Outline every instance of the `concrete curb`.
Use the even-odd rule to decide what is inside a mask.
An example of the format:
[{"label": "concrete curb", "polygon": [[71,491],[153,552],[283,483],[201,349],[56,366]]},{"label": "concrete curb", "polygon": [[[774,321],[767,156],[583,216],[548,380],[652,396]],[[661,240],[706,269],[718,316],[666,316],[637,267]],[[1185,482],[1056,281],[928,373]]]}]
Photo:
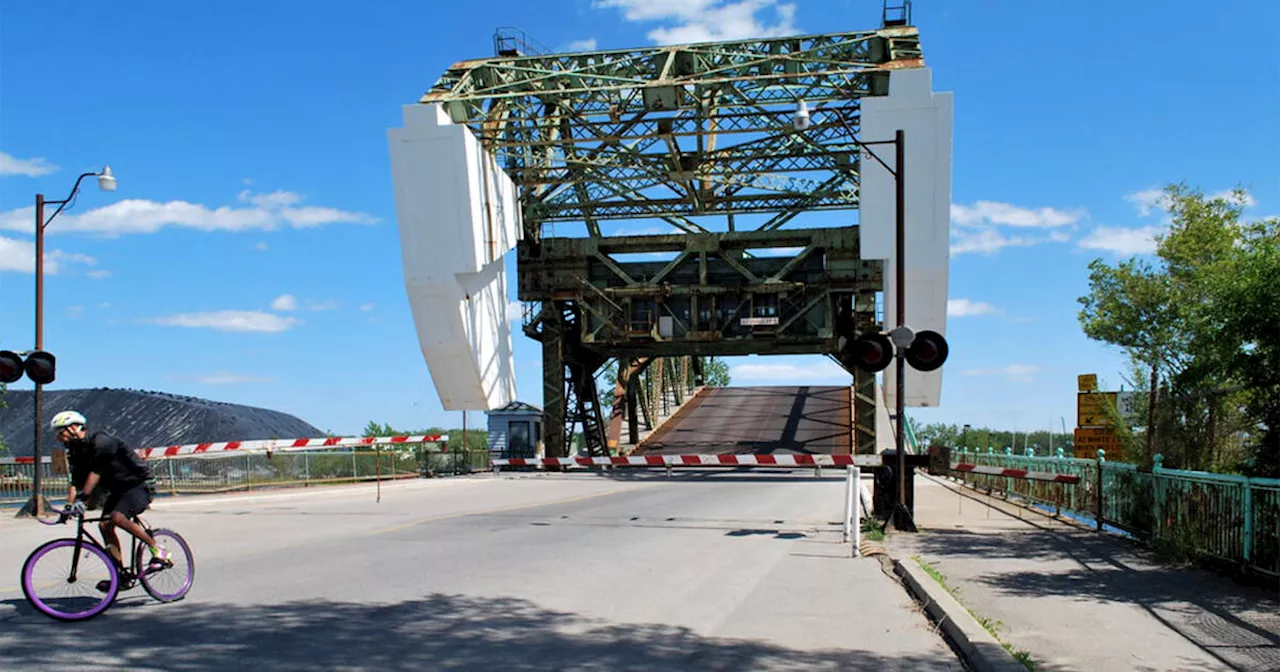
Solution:
[{"label": "concrete curb", "polygon": [[894,559],[895,571],[902,577],[913,596],[922,604],[929,615],[941,628],[956,646],[969,664],[978,672],[1026,672],[1027,668],[1019,662],[948,592],[921,568],[912,561],[905,562]]}]

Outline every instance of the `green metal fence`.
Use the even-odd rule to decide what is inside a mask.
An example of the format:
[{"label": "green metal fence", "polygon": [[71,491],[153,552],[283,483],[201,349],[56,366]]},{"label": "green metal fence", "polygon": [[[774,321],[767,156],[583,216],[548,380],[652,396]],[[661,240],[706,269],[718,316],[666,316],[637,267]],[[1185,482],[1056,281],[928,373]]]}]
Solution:
[{"label": "green metal fence", "polygon": [[1023,499],[1030,503],[1092,520],[1100,528],[1108,525],[1149,542],[1159,542],[1241,566],[1245,569],[1280,577],[1280,479],[1265,479],[1161,468],[1158,455],[1153,469],[1141,469],[1131,464],[1106,461],[1102,452],[1096,460],[1054,456],[1013,455],[1007,448],[1004,454],[960,447],[952,452],[953,462],[1081,476],[1080,484],[1072,485],[982,474],[956,472],[956,477],[972,487]]}]

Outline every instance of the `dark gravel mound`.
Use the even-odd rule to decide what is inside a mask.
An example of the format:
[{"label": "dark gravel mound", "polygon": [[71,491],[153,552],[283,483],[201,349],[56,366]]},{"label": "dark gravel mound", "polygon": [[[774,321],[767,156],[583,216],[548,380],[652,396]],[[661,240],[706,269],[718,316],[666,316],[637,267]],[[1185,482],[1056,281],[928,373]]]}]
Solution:
[{"label": "dark gravel mound", "polygon": [[[90,431],[101,429],[117,435],[134,449],[167,445],[258,439],[316,438],[324,435],[322,431],[294,416],[267,409],[153,391],[98,388],[44,391],[42,413],[44,428],[43,449],[47,452],[51,448],[60,446],[47,424],[57,412],[69,409],[76,410],[87,416]],[[12,455],[32,455],[33,391],[11,389],[2,397],[8,406],[0,409],[0,434]]]}]

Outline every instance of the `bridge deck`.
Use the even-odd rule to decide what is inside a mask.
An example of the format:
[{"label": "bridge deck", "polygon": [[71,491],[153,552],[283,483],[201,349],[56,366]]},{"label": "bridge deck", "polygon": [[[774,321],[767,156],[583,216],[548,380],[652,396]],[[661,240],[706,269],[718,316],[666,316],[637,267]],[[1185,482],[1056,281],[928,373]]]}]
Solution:
[{"label": "bridge deck", "polygon": [[806,386],[800,387],[764,386],[757,387],[704,388],[669,420],[641,443],[635,454],[777,453],[851,454],[851,388],[844,386]]}]

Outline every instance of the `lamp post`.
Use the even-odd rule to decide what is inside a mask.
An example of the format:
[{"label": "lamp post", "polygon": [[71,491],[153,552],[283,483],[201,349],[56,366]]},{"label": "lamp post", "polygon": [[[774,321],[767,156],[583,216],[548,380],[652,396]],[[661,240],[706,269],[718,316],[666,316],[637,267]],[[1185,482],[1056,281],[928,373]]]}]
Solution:
[{"label": "lamp post", "polygon": [[[43,350],[43,310],[44,230],[66,207],[74,198],[84,177],[97,176],[100,190],[110,192],[116,190],[116,181],[109,166],[105,166],[101,172],[85,172],[78,177],[69,195],[63,200],[46,200],[43,194],[37,193],[35,197],[35,351]],[[18,517],[33,516],[46,511],[48,507],[42,495],[42,391],[43,385],[37,381],[34,388],[33,443],[33,495],[18,513]],[[46,220],[44,216],[45,205],[58,205],[57,209]]]}]

